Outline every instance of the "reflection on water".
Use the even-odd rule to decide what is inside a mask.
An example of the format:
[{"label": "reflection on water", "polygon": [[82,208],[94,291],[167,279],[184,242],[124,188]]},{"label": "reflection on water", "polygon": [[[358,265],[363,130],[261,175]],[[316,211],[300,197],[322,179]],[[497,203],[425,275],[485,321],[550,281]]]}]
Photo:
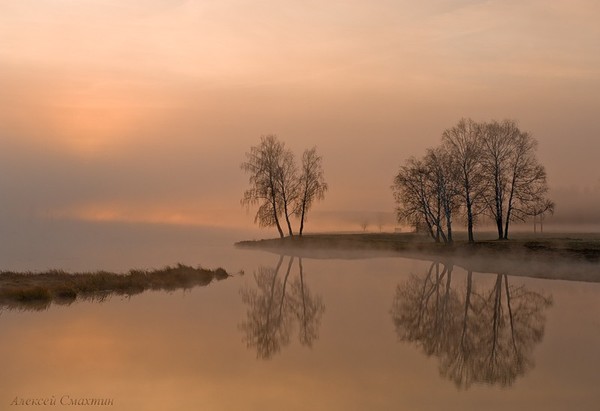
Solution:
[{"label": "reflection on water", "polygon": [[[114,398],[113,410],[253,410],[268,411],[291,410],[445,410],[528,411],[597,410],[600,398],[597,386],[600,363],[600,283],[556,281],[470,272],[459,266],[432,265],[421,260],[385,257],[363,259],[278,257],[270,253],[235,249],[228,246],[213,254],[207,253],[191,261],[211,267],[225,266],[230,272],[246,271],[247,275],[236,275],[195,287],[155,288],[131,298],[108,298],[101,304],[78,296],[72,305],[51,305],[48,310],[6,309],[0,313],[2,340],[0,347],[0,410],[8,409],[16,397],[25,399],[67,395],[71,398]],[[135,286],[113,295],[126,296],[137,293]],[[55,405],[54,410],[90,408]],[[96,263],[82,264],[82,270],[92,269]],[[125,261],[114,265],[136,266]],[[168,257],[156,252],[158,261]],[[8,284],[0,282],[0,293]],[[158,265],[150,261],[141,266]]]},{"label": "reflection on water", "polygon": [[468,388],[475,383],[484,383],[508,386],[534,366],[533,349],[543,339],[546,319],[545,310],[553,304],[551,298],[522,286],[511,286],[507,274],[497,274],[491,285],[474,283],[472,271],[467,272],[466,284],[453,282],[453,266],[433,262],[423,275],[410,277],[405,283],[397,286],[391,313],[397,334],[401,340],[415,343],[428,356],[436,356],[439,360],[439,371],[442,376],[451,380],[460,388]]},{"label": "reflection on water", "polygon": [[240,291],[243,303],[247,306],[246,319],[240,323],[239,327],[245,334],[244,341],[249,348],[255,348],[259,359],[268,359],[290,343],[290,334],[298,327],[298,338],[300,343],[305,346],[311,347],[314,341],[318,339],[321,318],[325,308],[321,297],[311,293],[306,283],[301,258],[298,259],[298,268],[296,277],[290,278],[295,257],[288,257],[287,267],[284,274],[280,276],[280,272],[285,256],[281,256],[275,268],[261,266],[254,274],[254,278],[257,288],[244,287]]}]

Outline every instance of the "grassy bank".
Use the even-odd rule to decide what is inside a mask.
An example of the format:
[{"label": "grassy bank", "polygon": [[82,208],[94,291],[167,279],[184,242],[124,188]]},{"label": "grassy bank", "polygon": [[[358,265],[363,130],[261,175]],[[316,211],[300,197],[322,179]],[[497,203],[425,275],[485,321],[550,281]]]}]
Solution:
[{"label": "grassy bank", "polygon": [[359,258],[376,255],[392,255],[453,263],[472,271],[485,272],[501,272],[513,275],[587,281],[600,281],[600,234],[551,234],[534,236],[516,234],[512,240],[494,240],[488,239],[469,244],[460,233],[453,245],[432,242],[427,236],[410,233],[361,233],[359,234],[318,234],[299,237],[236,242],[237,247],[262,249],[278,253],[311,258]]},{"label": "grassy bank", "polygon": [[230,276],[222,269],[210,270],[181,265],[155,270],[132,270],[126,274],[122,274],[106,272],[82,273],[69,273],[61,271],[52,271],[37,273],[0,272],[0,308],[17,309],[29,309],[38,310],[45,309],[53,303],[58,304],[70,304],[78,299],[101,301],[112,295],[121,295],[130,296],[141,293],[147,290],[162,290],[171,291],[179,289],[187,289],[198,286],[205,286],[215,280],[220,280]]}]

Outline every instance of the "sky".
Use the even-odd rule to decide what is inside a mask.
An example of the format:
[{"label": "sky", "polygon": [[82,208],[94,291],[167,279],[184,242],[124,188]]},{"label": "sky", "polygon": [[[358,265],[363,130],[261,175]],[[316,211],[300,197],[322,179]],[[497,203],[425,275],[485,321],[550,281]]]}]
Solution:
[{"label": "sky", "polygon": [[248,213],[239,204],[248,179],[239,168],[245,152],[265,134],[274,133],[300,157],[303,150],[315,145],[323,158],[329,193],[313,210],[321,212],[393,212],[394,206],[390,186],[399,167],[409,156],[418,156],[439,143],[442,131],[468,116],[478,121],[513,119],[539,141],[538,158],[546,167],[559,214],[585,201],[600,204],[600,24],[600,3],[594,0],[411,1],[389,0],[358,1],[218,0],[0,0],[0,222],[34,219],[131,222],[228,226],[253,226],[253,212]]}]

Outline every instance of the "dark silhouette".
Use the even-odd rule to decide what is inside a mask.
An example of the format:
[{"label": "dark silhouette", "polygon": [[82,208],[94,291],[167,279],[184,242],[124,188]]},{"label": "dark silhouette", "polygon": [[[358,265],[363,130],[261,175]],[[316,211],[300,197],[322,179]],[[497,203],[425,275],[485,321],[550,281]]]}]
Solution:
[{"label": "dark silhouette", "polygon": [[259,205],[255,218],[255,223],[262,227],[276,227],[281,238],[285,237],[281,221],[284,217],[289,237],[294,236],[291,220],[292,215],[299,217],[300,221],[299,235],[303,234],[307,213],[315,200],[322,200],[328,187],[324,179],[322,165],[322,157],[317,154],[316,147],[305,151],[303,155],[302,170],[299,176],[298,171],[293,153],[285,147],[285,143],[279,141],[276,135],[261,136],[261,141],[259,145],[251,147],[250,152],[246,153],[246,161],[241,164],[241,168],[249,175],[250,188],[245,191],[241,203],[247,207],[254,205]]},{"label": "dark silhouette", "polygon": [[147,290],[163,290],[172,291],[178,289],[187,289],[197,286],[205,286],[216,280],[220,280],[230,277],[224,269],[208,270],[179,264],[174,267],[167,267],[157,270],[132,270],[127,274],[104,272],[70,274],[62,271],[52,271],[34,274],[30,273],[0,272],[0,308],[30,310],[43,310],[49,308],[52,303],[64,305],[69,305],[78,299],[101,302],[113,295],[121,295],[130,296],[141,293]]},{"label": "dark silhouette", "polygon": [[284,236],[279,217],[283,209],[282,193],[281,189],[282,183],[286,179],[282,176],[284,167],[289,170],[294,168],[284,165],[284,161],[291,159],[283,143],[279,141],[275,135],[261,136],[261,144],[251,147],[250,152],[246,154],[246,161],[242,163],[241,167],[249,176],[250,188],[245,191],[241,203],[246,206],[260,204],[254,220],[262,227],[276,226],[280,237]]},{"label": "dark silhouette", "polygon": [[442,135],[442,144],[454,164],[456,172],[457,184],[459,188],[459,195],[463,198],[467,222],[468,240],[470,243],[474,242],[474,235],[473,231],[476,217],[483,208],[481,204],[485,187],[480,159],[481,155],[481,146],[480,142],[481,126],[470,119],[461,119],[456,126],[444,131]]},{"label": "dark silhouette", "polygon": [[485,197],[488,209],[496,224],[499,239],[508,239],[509,224],[513,221],[524,221],[526,217],[531,215],[531,210],[532,205],[544,202],[548,190],[545,168],[538,163],[535,153],[537,142],[528,132],[522,132],[514,121],[506,120],[502,122],[494,121],[485,125],[481,140],[483,172],[489,187],[485,193]]},{"label": "dark silhouette", "polygon": [[417,226],[425,226],[428,233],[437,243],[441,240],[448,241],[443,229],[443,220],[442,202],[438,193],[435,189],[436,185],[435,177],[431,169],[425,160],[419,160],[415,158],[410,158],[395,177],[392,189],[398,206],[397,211],[398,220],[407,222],[412,225]]},{"label": "dark silhouette", "polygon": [[452,243],[452,227],[453,215],[462,209],[466,215],[468,242],[474,243],[473,229],[478,215],[485,212],[495,222],[500,240],[508,239],[509,226],[512,221],[524,221],[530,217],[539,215],[554,208],[554,203],[546,198],[548,188],[545,169],[536,159],[537,142],[529,133],[521,131],[514,121],[477,123],[470,119],[462,119],[457,125],[442,132],[442,146],[428,150],[422,159],[410,158],[400,169],[394,180],[392,188],[396,203],[398,220],[406,222],[416,227],[425,226],[427,231],[436,242]]},{"label": "dark silhouette", "polygon": [[320,296],[313,296],[305,281],[301,258],[298,265],[299,271],[298,275],[289,286],[294,257],[289,257],[287,267],[282,279],[279,274],[285,256],[281,256],[275,268],[260,267],[254,276],[258,288],[244,288],[240,291],[243,303],[247,305],[246,319],[238,326],[245,333],[244,340],[248,347],[256,348],[258,358],[269,359],[290,343],[290,336],[297,323],[299,340],[302,345],[310,347],[318,337],[318,331],[320,320],[325,308]]},{"label": "dark silhouette", "polygon": [[491,289],[484,290],[475,286],[472,272],[468,271],[464,288],[452,286],[452,266],[434,262],[423,276],[413,276],[405,283],[397,287],[391,313],[397,334],[401,340],[414,343],[422,349],[426,355],[438,357],[440,374],[454,382],[458,388],[468,388],[474,383],[485,383],[507,387],[533,367],[533,349],[543,338],[545,322],[544,312],[551,304],[551,298],[527,289],[523,286],[517,287],[510,286],[507,274],[498,274]]},{"label": "dark silhouette", "polygon": [[299,235],[302,236],[307,213],[315,200],[324,200],[325,193],[328,189],[328,186],[324,179],[324,174],[322,166],[322,157],[317,154],[316,147],[307,150],[303,153],[302,170],[299,183],[300,187],[300,193],[296,208],[296,214],[300,219],[300,224]]}]

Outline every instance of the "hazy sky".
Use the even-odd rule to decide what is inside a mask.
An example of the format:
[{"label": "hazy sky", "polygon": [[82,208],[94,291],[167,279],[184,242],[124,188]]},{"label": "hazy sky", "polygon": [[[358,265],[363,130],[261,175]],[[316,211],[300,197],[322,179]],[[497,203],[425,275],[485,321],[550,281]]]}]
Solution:
[{"label": "hazy sky", "polygon": [[480,120],[512,118],[539,140],[539,159],[546,165],[552,189],[575,185],[600,190],[600,2],[594,0],[396,1],[178,0],[0,0],[0,217],[6,219],[39,217],[219,224],[253,223],[238,203],[247,180],[239,168],[245,152],[265,133],[275,133],[300,155],[303,149],[316,145],[323,156],[330,192],[316,210],[393,210],[390,185],[399,165],[410,155],[422,155],[426,147],[438,144],[441,132],[464,116]]}]

